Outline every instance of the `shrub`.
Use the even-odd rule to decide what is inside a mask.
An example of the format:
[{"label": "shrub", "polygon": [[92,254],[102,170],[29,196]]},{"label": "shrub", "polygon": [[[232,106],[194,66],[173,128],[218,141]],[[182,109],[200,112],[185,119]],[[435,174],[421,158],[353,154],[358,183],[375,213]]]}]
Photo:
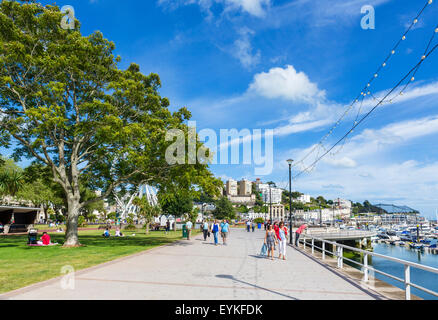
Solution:
[{"label": "shrub", "polygon": [[254,218],[254,223],[258,223],[256,224],[260,223],[264,223],[264,219],[260,217],[255,219]]},{"label": "shrub", "polygon": [[135,230],[138,228],[133,224],[129,224],[125,226],[124,229],[127,230]]},{"label": "shrub", "polygon": [[78,227],[83,227],[87,226],[87,224],[84,216],[79,216],[78,219]]}]

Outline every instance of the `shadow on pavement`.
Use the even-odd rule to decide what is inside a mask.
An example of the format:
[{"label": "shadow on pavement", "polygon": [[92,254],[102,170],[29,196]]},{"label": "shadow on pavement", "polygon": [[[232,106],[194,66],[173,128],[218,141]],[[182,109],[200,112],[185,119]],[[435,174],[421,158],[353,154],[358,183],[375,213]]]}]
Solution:
[{"label": "shadow on pavement", "polygon": [[265,288],[259,286],[242,280],[236,279],[234,276],[230,275],[225,275],[221,274],[223,275],[216,275],[216,277],[224,279],[227,279],[242,283],[255,288],[262,290],[285,297],[289,299],[296,300],[300,300],[296,298],[282,293],[278,292]]},{"label": "shadow on pavement", "polygon": [[336,271],[332,268],[324,263],[320,261],[315,257],[300,249],[301,248],[291,247],[303,255],[307,257],[315,262],[327,270],[341,278],[355,287],[373,298],[377,300],[381,300],[385,298],[384,297],[378,293],[374,293],[369,290],[362,287],[352,280],[341,273]]},{"label": "shadow on pavement", "polygon": [[256,255],[248,255],[251,257],[261,259],[267,259],[267,257],[266,256]]}]

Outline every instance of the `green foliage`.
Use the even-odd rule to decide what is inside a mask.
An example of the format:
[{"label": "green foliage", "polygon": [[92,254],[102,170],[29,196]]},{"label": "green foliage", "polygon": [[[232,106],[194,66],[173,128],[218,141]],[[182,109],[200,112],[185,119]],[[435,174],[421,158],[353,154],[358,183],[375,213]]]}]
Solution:
[{"label": "green foliage", "polygon": [[87,226],[87,224],[86,220],[84,216],[80,215],[78,218],[78,225],[79,227],[83,227]]},{"label": "green foliage", "polygon": [[111,212],[107,215],[107,219],[114,220],[116,219],[116,212]]},{"label": "green foliage", "polygon": [[[139,208],[138,215],[141,218],[145,220],[146,230],[148,233],[149,231],[149,226],[155,217],[158,217],[161,213],[161,208],[158,206],[154,206],[149,203],[147,197],[143,197],[141,198],[137,197],[133,200],[133,204],[137,206]],[[133,224],[133,216],[134,215],[130,214],[127,220],[128,224]]]},{"label": "green foliage", "polygon": [[133,225],[134,223],[134,214],[130,213],[126,219],[126,221],[128,224],[129,225]]},{"label": "green foliage", "polygon": [[190,221],[194,224],[195,224],[200,211],[199,208],[195,207],[194,206],[190,212],[189,212],[187,216],[187,220]]},{"label": "green foliage", "polygon": [[201,192],[199,196],[194,197],[193,201],[195,201],[199,203],[205,203],[210,204],[214,203],[214,197],[204,192]]},{"label": "green foliage", "polygon": [[259,217],[260,218],[255,218],[253,221],[258,224],[258,223],[262,223],[263,224],[264,223],[264,219]]},{"label": "green foliage", "polygon": [[240,205],[237,209],[238,212],[243,213],[248,213],[249,211],[248,207],[245,205]]},{"label": "green foliage", "polygon": [[[11,139],[18,141],[13,154],[16,159],[24,157],[32,158],[48,166],[55,182],[59,184],[65,194],[69,220],[66,245],[78,245],[76,218],[90,204],[109,196],[114,189],[121,186],[137,185],[147,180],[150,184],[164,188],[169,184],[195,192],[202,190],[211,195],[217,194],[220,181],[215,179],[205,163],[170,165],[165,158],[166,149],[174,142],[165,140],[168,129],[179,129],[188,136],[187,120],[192,116],[186,107],[172,113],[169,109],[169,100],[160,96],[161,80],[157,74],[142,75],[138,65],[132,63],[125,71],[118,68],[121,58],[113,56],[115,45],[98,31],[84,37],[81,33],[79,21],[75,21],[76,27],[73,31],[60,28],[60,22],[64,15],[56,5],[41,5],[33,2],[1,1],[0,9],[0,143],[9,147]],[[102,190],[102,197],[84,198],[84,186],[92,191]],[[7,188],[9,193],[17,193],[19,183]],[[203,146],[200,141],[196,146],[197,151]]]},{"label": "green foliage", "polygon": [[374,206],[367,200],[365,200],[363,204],[362,204],[358,202],[353,204],[352,210],[353,214],[366,213],[374,212],[375,213],[382,214],[387,213],[386,211],[378,207]]},{"label": "green foliage", "polygon": [[0,195],[6,195],[15,196],[23,187],[25,182],[22,170],[20,167],[18,167],[12,159],[5,159],[1,158],[2,160],[2,165],[0,169]]},{"label": "green foliage", "polygon": [[325,206],[327,203],[326,199],[322,196],[318,196],[316,199],[317,203],[318,203],[322,206]]},{"label": "green foliage", "polygon": [[168,191],[161,189],[158,193],[158,197],[162,211],[168,215],[172,215],[175,217],[180,217],[191,212],[193,208],[193,201],[190,192],[187,190],[181,189],[172,191],[170,188]]},{"label": "green foliage", "polygon": [[222,197],[214,203],[216,207],[213,213],[214,217],[217,219],[234,219],[236,216],[235,210],[232,205],[232,203],[226,197]]},{"label": "green foliage", "polygon": [[[288,191],[284,190],[282,194],[282,203],[285,204],[289,204],[290,200],[290,193]],[[295,191],[291,191],[292,199],[296,199],[300,197],[302,194],[302,193]]]},{"label": "green foliage", "polygon": [[268,207],[264,205],[259,206],[257,205],[253,207],[253,211],[257,213],[267,213],[268,211]]}]

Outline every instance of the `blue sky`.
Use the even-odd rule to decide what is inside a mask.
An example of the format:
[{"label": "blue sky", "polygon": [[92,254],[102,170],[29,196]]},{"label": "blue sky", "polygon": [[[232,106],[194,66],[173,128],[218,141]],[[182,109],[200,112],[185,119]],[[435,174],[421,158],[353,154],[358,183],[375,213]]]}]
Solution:
[{"label": "blue sky", "polygon": [[[205,128],[218,129],[274,129],[274,169],[269,176],[259,176],[264,180],[272,180],[282,187],[288,187],[288,173],[285,159],[300,159],[327,132],[370,79],[426,1],[420,0],[152,0],[145,1],[84,0],[57,1],[58,6],[73,5],[76,17],[81,21],[83,35],[99,30],[116,44],[116,53],[122,57],[121,68],[137,62],[144,73],[157,72],[163,83],[161,94],[169,98],[174,109],[187,105],[199,130]],[[358,128],[336,154],[327,156],[309,173],[305,173],[293,182],[293,189],[329,198],[340,197],[362,202],[367,199],[374,203],[389,203],[409,205],[429,216],[435,216],[438,198],[438,51],[426,60],[403,96],[399,96],[390,104],[382,105]],[[369,91],[380,97],[398,81],[420,58],[438,22],[438,1],[434,0],[424,11],[422,16],[373,83]],[[253,165],[212,165],[213,172],[224,179],[228,177],[255,179]],[[337,140],[353,123],[359,111],[356,105],[326,141],[326,147]],[[375,10],[375,30],[362,30],[360,23],[362,18],[361,7],[371,4]],[[369,110],[375,102],[367,98],[363,103],[360,114]],[[301,165],[294,166],[294,171],[301,170],[315,158],[315,153]]]}]

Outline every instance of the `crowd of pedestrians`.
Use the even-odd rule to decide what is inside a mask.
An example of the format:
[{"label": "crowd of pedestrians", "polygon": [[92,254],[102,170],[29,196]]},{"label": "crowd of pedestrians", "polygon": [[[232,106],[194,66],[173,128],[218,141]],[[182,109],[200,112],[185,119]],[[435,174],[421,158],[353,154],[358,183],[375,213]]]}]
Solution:
[{"label": "crowd of pedestrians", "polygon": [[[274,252],[278,245],[278,259],[286,260],[286,249],[287,247],[289,230],[285,225],[283,221],[279,222],[274,222],[268,221],[264,223],[265,235],[261,255],[264,255],[274,261]],[[205,219],[201,224],[200,228],[205,242],[213,235],[213,242],[215,246],[219,245],[219,234],[221,237],[223,245],[227,245],[227,241],[230,233],[230,226],[227,220],[220,221],[216,220],[210,223]],[[303,231],[307,228],[307,224],[302,224],[295,232],[295,246],[298,246],[299,237]],[[248,220],[246,223],[246,228],[247,232],[255,232],[256,225],[254,221]],[[187,238],[189,241],[193,224],[189,220],[186,224],[187,232]]]},{"label": "crowd of pedestrians", "polygon": [[[204,241],[205,241],[213,235],[214,245],[219,245],[219,235],[221,236],[223,245],[227,245],[227,240],[229,236],[230,232],[230,226],[228,220],[224,220],[219,223],[219,220],[214,220],[214,222],[210,223],[205,219],[201,224],[200,228],[203,235]],[[187,235],[187,239],[190,240],[191,231],[193,226],[192,221],[187,221],[186,223]]]}]

